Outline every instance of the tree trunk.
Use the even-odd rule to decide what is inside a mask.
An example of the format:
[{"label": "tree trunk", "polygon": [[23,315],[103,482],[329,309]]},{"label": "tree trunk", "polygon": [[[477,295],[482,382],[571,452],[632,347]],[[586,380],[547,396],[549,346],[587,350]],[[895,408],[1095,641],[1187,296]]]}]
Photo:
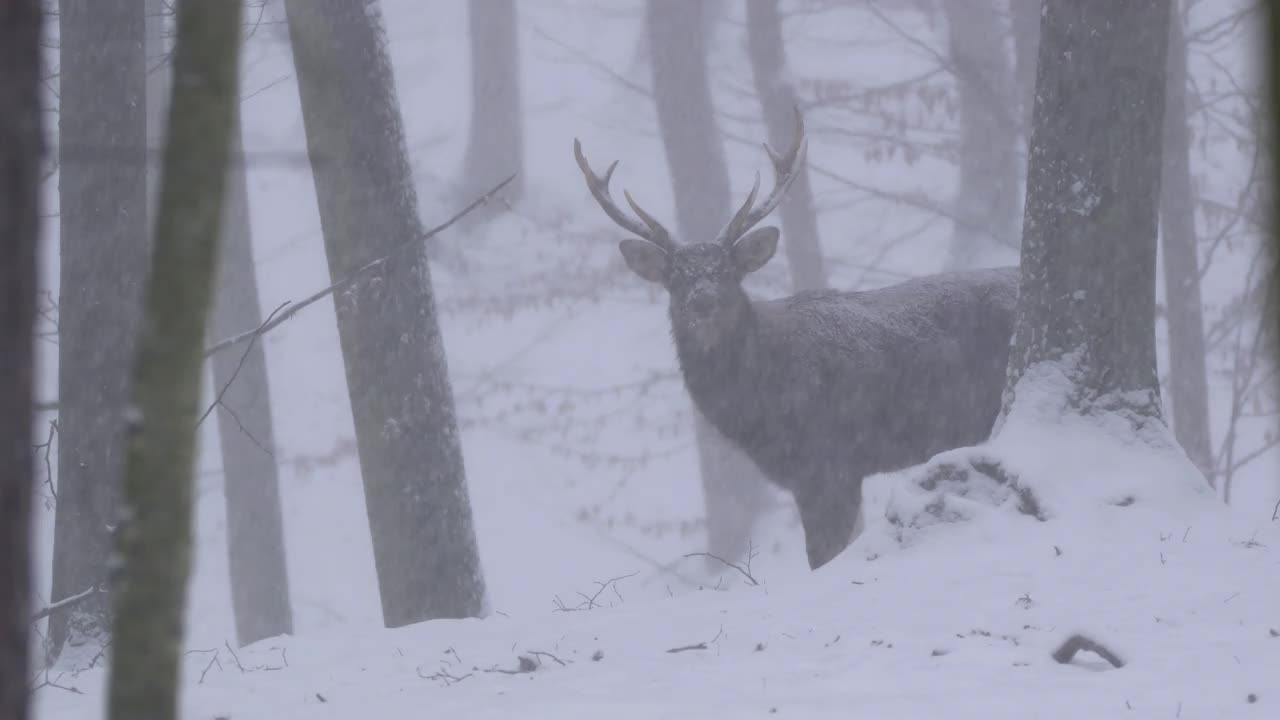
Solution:
[{"label": "tree trunk", "polygon": [[1169,24],[1166,102],[1163,129],[1163,159],[1160,214],[1162,230],[1166,309],[1169,337],[1169,392],[1175,436],[1197,468],[1214,484],[1204,333],[1190,159],[1191,140],[1187,122],[1187,51],[1180,18],[1175,17]]},{"label": "tree trunk", "polygon": [[[1019,307],[1004,408],[1006,413],[1022,393],[1053,392],[1052,400],[1079,414],[1117,413],[1138,430],[1162,422],[1154,340],[1156,230],[1161,166],[1161,133],[1165,103],[1165,65],[1170,13],[1168,0],[1135,0],[1123,3],[1046,0],[1042,24],[1028,184]],[[1067,386],[1043,384],[1058,375],[1070,381]]]},{"label": "tree trunk", "polygon": [[[105,582],[125,450],[123,419],[141,310],[143,277],[147,264],[147,233],[144,11],[141,2],[102,2],[98,0],[60,0],[60,145],[60,237],[58,497],[54,531],[52,598],[55,602]],[[66,660],[74,665],[95,655],[106,639],[109,599],[100,593],[70,609],[54,613],[49,620],[49,638],[54,654],[65,652],[64,644],[82,649]]]},{"label": "tree trunk", "polygon": [[[795,111],[799,103],[787,69],[778,0],[747,0],[747,28],[748,50],[756,90],[761,102],[769,143],[776,149],[782,150],[790,146],[794,133]],[[808,168],[804,165],[779,207],[784,238],[783,246],[788,262],[794,290],[799,291],[825,288],[827,283]]]},{"label": "tree trunk", "polygon": [[[657,118],[671,175],[679,234],[689,242],[710,242],[730,217],[730,186],[720,131],[717,127],[706,66],[706,9],[702,4],[676,0],[648,0],[646,13]],[[708,537],[708,552],[726,559],[741,557],[747,550],[754,521],[768,500],[768,484],[754,463],[694,410]]]},{"label": "tree trunk", "polygon": [[483,612],[484,590],[446,361],[434,306],[429,269],[418,239],[423,235],[378,4],[331,0],[285,0],[330,277],[340,280],[368,261],[403,248],[403,260],[386,264],[381,274],[334,297],[386,627],[396,627],[435,618],[463,618]]},{"label": "tree trunk", "polygon": [[953,235],[946,267],[954,271],[994,265],[1000,247],[1015,249],[1019,246],[1020,172],[1017,141],[1019,104],[1014,94],[1014,71],[1005,52],[1005,34],[994,0],[973,0],[964,3],[950,2],[942,3],[947,16],[951,63],[957,88],[960,126],[958,179],[954,207]]},{"label": "tree trunk", "polygon": [[134,368],[130,408],[124,419],[128,437],[124,479],[122,524],[116,536],[120,567],[114,594],[114,621],[108,693],[108,716],[114,720],[160,720],[178,717],[178,687],[186,594],[191,562],[193,481],[206,319],[212,295],[230,137],[237,95],[241,5],[238,0],[178,3],[174,64],[175,83],[161,177],[155,237],[146,295],[144,328]]},{"label": "tree trunk", "polygon": [[0,7],[0,107],[6,108],[0,115],[0,720],[23,720],[27,717],[29,696],[30,600],[32,593],[32,533],[31,516],[34,440],[32,435],[34,354],[33,340],[38,270],[36,251],[39,231],[38,208],[40,185],[39,167],[44,140],[39,91],[42,80],[41,43],[42,15],[39,0],[19,0]]},{"label": "tree trunk", "polygon": [[1031,130],[1035,91],[1037,58],[1039,49],[1042,0],[1009,0],[1014,51],[1014,84],[1019,110],[1019,131],[1024,143],[1028,143]]},{"label": "tree trunk", "polygon": [[482,193],[513,173],[517,176],[507,187],[504,197],[511,202],[518,200],[523,189],[523,132],[517,14],[514,0],[485,0],[468,4],[471,66],[471,105],[470,128],[464,164],[464,189],[468,198]]},{"label": "tree trunk", "polygon": [[[239,645],[244,645],[267,637],[293,633],[278,471],[274,453],[273,424],[264,344],[253,342],[240,352],[216,353],[211,359],[215,392],[227,388],[217,410],[224,483],[231,592]],[[232,160],[228,168],[222,223],[220,280],[211,319],[211,336],[216,340],[259,325],[263,321],[253,259],[249,207],[241,133],[240,106],[236,98],[229,148]]]}]

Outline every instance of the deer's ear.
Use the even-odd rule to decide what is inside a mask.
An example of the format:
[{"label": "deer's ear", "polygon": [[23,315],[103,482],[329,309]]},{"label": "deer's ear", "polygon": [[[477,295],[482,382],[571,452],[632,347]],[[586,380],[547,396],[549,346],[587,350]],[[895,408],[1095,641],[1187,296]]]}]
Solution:
[{"label": "deer's ear", "polygon": [[775,254],[780,233],[778,227],[766,226],[747,233],[734,244],[731,251],[734,264],[740,273],[744,275],[758,270],[766,264]]},{"label": "deer's ear", "polygon": [[665,284],[669,266],[669,257],[666,251],[654,244],[643,240],[632,238],[628,238],[621,241],[619,245],[620,250],[628,267],[636,274],[642,278],[654,283]]}]

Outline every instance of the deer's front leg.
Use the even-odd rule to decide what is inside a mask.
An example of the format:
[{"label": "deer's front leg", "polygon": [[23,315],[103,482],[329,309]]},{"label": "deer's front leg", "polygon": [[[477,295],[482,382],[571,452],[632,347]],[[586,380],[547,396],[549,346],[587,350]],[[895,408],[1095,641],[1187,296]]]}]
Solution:
[{"label": "deer's front leg", "polygon": [[816,569],[824,565],[843,551],[854,538],[854,533],[859,527],[862,476],[826,477],[814,482],[798,485],[792,492],[798,507],[805,535],[807,555],[811,569]]}]

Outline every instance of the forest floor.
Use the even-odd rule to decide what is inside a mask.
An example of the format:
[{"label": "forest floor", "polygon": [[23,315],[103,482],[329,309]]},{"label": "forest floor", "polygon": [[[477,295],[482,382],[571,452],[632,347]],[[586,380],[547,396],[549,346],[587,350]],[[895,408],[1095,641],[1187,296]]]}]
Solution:
[{"label": "forest floor", "polygon": [[[1009,428],[989,450],[1038,494],[1044,521],[1016,511],[1015,502],[953,486],[925,493],[904,474],[878,476],[867,484],[867,529],[848,551],[820,571],[777,582],[756,572],[731,571],[724,586],[668,598],[627,598],[629,577],[607,580],[542,612],[420,624],[395,630],[335,628],[298,637],[269,639],[233,652],[230,646],[192,647],[185,657],[182,703],[187,718],[483,718],[870,717],[893,718],[1263,718],[1280,716],[1275,673],[1280,664],[1280,521],[1245,527],[1187,479],[1185,459],[1117,443],[1095,430]],[[57,720],[97,716],[103,704],[104,669],[52,675],[37,693],[40,717]],[[1102,643],[1125,663],[1119,669],[1087,650],[1063,665],[1050,656],[1076,632]],[[902,512],[944,495],[951,522],[925,522]]]}]

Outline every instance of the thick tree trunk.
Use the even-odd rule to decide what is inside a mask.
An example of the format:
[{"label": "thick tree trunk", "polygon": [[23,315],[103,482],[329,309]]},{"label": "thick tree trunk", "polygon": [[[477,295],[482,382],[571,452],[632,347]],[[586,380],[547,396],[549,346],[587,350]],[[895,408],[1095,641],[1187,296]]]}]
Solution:
[{"label": "thick tree trunk", "polygon": [[960,131],[957,191],[953,204],[953,234],[947,262],[948,269],[961,270],[994,265],[999,248],[1017,248],[1019,243],[1020,175],[1018,144],[1018,102],[1014,92],[1014,75],[1004,45],[1005,34],[994,0],[975,0],[943,3],[947,18],[951,61],[958,97]]},{"label": "thick tree trunk", "polygon": [[[56,601],[104,583],[117,513],[120,480],[124,462],[123,418],[141,310],[143,277],[147,264],[147,233],[144,11],[142,2],[102,2],[98,0],[60,0],[60,237],[58,497],[54,533],[52,600]],[[66,660],[74,664],[96,655],[109,625],[108,597],[103,593],[49,617],[49,637],[54,653],[65,652],[64,644],[84,649]]]},{"label": "thick tree trunk", "polygon": [[[671,176],[676,208],[678,233],[688,242],[711,241],[730,217],[730,185],[720,132],[716,124],[706,65],[706,7],[683,0],[649,0],[646,13],[656,110]],[[738,558],[748,549],[753,523],[768,500],[767,482],[758,468],[695,410],[695,435],[698,447],[708,535],[708,552],[726,559]]]},{"label": "thick tree trunk", "polygon": [[1187,68],[1186,45],[1180,19],[1175,17],[1169,24],[1166,101],[1163,131],[1163,160],[1160,209],[1163,245],[1163,265],[1169,340],[1169,388],[1175,436],[1197,468],[1214,484],[1203,318],[1190,160],[1191,141],[1187,121]]},{"label": "thick tree trunk", "polygon": [[[780,151],[790,146],[794,134],[795,110],[798,106],[798,99],[788,74],[778,0],[747,0],[747,27],[748,49],[757,94],[761,102],[769,143]],[[808,168],[804,166],[779,207],[784,240],[783,247],[787,258],[794,290],[798,291],[825,288],[827,283]]]},{"label": "thick tree trunk", "polygon": [[429,619],[473,617],[484,610],[484,590],[447,367],[435,310],[429,268],[418,240],[423,235],[378,4],[331,0],[285,0],[329,271],[335,282],[376,258],[401,249],[402,259],[386,264],[380,275],[334,297],[385,623],[393,628]]},{"label": "thick tree trunk", "polygon": [[[1170,13],[1169,0],[1135,0],[1123,3],[1046,0],[1043,18],[1028,183],[1018,317],[1005,401],[1006,413],[1022,394],[1051,393],[1075,414],[1118,413],[1139,430],[1151,423],[1162,424],[1154,338],[1156,230],[1161,165],[1161,134],[1165,102],[1165,65]],[[1056,375],[1070,383],[1046,385]]]},{"label": "thick tree trunk", "polygon": [[464,164],[464,188],[468,198],[482,193],[513,173],[517,176],[507,187],[504,196],[508,201],[517,201],[523,188],[523,131],[517,13],[514,0],[485,0],[468,4],[471,66],[471,115],[467,149]]},{"label": "thick tree trunk", "polygon": [[19,0],[0,6],[0,106],[6,109],[0,113],[0,720],[23,720],[27,717],[29,692],[25,679],[29,676],[30,600],[32,593],[32,556],[31,517],[34,439],[32,435],[34,354],[33,339],[38,269],[36,251],[39,231],[38,204],[40,185],[39,167],[44,141],[39,91],[43,66],[40,47],[42,14],[39,0]]},{"label": "thick tree trunk", "polygon": [[190,570],[194,466],[206,319],[212,295],[229,143],[237,95],[241,4],[238,0],[178,4],[173,76],[184,81],[175,84],[161,178],[155,237],[145,303],[145,322],[134,367],[130,409],[125,418],[128,440],[124,479],[122,524],[118,532],[119,575],[114,590],[114,619],[108,694],[108,716],[114,720],[164,720],[178,717],[178,686],[187,584]]},{"label": "thick tree trunk", "polygon": [[[272,416],[265,350],[260,341],[238,351],[218,353],[211,358],[214,389],[227,388],[217,411],[225,493],[231,594],[239,644],[293,632],[277,464],[275,459]],[[228,168],[222,225],[220,280],[210,323],[211,336],[218,340],[262,323],[262,314],[253,259],[245,162],[240,161],[243,154],[239,103],[236,99],[229,147],[232,159]]]}]

